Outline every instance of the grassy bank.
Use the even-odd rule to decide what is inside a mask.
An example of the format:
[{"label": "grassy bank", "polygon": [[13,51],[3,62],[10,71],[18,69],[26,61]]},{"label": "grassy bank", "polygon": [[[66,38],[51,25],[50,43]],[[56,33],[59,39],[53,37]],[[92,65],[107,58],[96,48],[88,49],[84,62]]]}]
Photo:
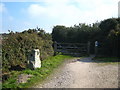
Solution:
[{"label": "grassy bank", "polygon": [[[62,55],[58,55],[56,56],[50,57],[47,59],[43,61],[42,62],[42,67],[38,69],[34,70],[27,69],[23,71],[13,71],[11,72],[11,76],[8,80],[3,83],[3,88],[27,88],[32,86],[39,82],[41,82],[48,76],[52,73],[54,69],[61,65],[63,62],[64,61],[67,59],[71,59],[74,57]],[[28,83],[23,83],[17,84],[17,79],[18,75],[19,75],[22,74],[29,74],[33,76],[26,82]]]}]

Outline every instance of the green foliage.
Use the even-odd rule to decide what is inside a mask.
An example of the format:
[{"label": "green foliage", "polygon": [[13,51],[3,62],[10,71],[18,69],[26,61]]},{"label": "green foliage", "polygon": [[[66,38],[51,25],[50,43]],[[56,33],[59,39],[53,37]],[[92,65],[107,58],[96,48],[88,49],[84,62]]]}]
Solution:
[{"label": "green foliage", "polygon": [[8,78],[8,80],[3,82],[2,84],[2,88],[16,88],[18,84],[17,84],[16,80],[17,82],[17,78],[20,73],[21,72],[16,71],[12,71],[10,74],[10,78]]},{"label": "green foliage", "polygon": [[[74,57],[62,55],[58,55],[56,56],[50,57],[42,61],[42,67],[34,70],[31,70],[27,69],[23,71],[19,71],[19,73],[14,71],[13,73],[12,71],[12,77],[9,79],[4,83],[3,84],[3,88],[27,88],[32,86],[39,82],[39,83],[43,81],[46,77],[52,73],[54,69],[61,65],[63,62],[64,61],[67,59],[70,59]],[[32,78],[29,79],[27,83],[22,83],[18,84],[16,83],[17,77],[19,74],[28,74],[33,75]]]},{"label": "green foliage", "polygon": [[103,47],[104,51],[103,50],[104,54],[106,54],[108,56],[115,56],[119,57],[120,55],[120,51],[118,47],[120,46],[120,21],[119,23],[120,18],[115,18],[117,19],[114,18],[110,18],[112,19],[108,19],[101,22],[100,26],[101,30],[102,40],[104,44],[102,47]]},{"label": "green foliage", "polygon": [[119,57],[120,55],[120,49],[118,48],[120,45],[120,18],[112,18],[104,20],[99,23],[98,22],[94,23],[91,25],[82,24],[80,23],[79,25],[75,25],[72,27],[58,26],[58,25],[54,27],[52,33],[52,37],[54,41],[59,42],[70,43],[68,42],[75,43],[87,43],[89,41],[91,42],[90,51],[92,53],[94,53],[94,45],[95,41],[98,41],[99,43],[98,49],[99,48],[98,54],[106,56],[112,56]]},{"label": "green foliage", "polygon": [[52,34],[53,40],[54,41],[56,41],[65,42],[66,40],[67,31],[67,27],[63,26],[60,26],[58,25],[54,27],[53,30]]},{"label": "green foliage", "polygon": [[[31,50],[34,49],[38,48],[40,50],[41,56],[40,55],[41,60],[43,60],[47,58],[48,56],[52,56],[53,54],[52,42],[52,38],[51,38],[50,34],[46,33],[42,30],[41,32],[41,30],[39,31],[35,29],[30,29],[27,31],[25,31],[21,33],[12,33],[11,35],[11,33],[7,36],[8,37],[4,39],[2,43],[2,57],[3,61],[2,64],[3,68],[3,72],[7,72],[9,67],[18,65],[25,68],[26,68],[26,64],[28,55]],[[42,33],[42,36],[40,36],[40,33]]]},{"label": "green foliage", "polygon": [[116,29],[116,25],[118,24],[117,20],[114,18],[110,19],[107,19],[101,22],[100,26],[101,30],[106,31],[104,32],[108,32],[113,29]]},{"label": "green foliage", "polygon": [[80,23],[79,25],[74,25],[74,27],[70,27],[60,26],[58,25],[53,28],[52,35],[53,41],[60,42],[64,42],[69,43],[67,42],[76,43],[84,43],[88,41],[92,41],[93,40],[93,36],[97,34],[95,33],[98,33],[99,29],[100,30],[98,26],[100,24],[98,23],[93,24],[93,26]]}]

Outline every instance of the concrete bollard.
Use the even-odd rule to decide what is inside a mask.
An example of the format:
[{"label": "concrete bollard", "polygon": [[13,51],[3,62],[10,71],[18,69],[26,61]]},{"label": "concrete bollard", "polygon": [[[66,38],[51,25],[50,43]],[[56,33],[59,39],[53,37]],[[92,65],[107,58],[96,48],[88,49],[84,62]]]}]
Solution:
[{"label": "concrete bollard", "polygon": [[39,49],[36,49],[32,50],[32,51],[28,57],[28,68],[32,69],[41,68],[41,62],[40,57],[40,53]]}]

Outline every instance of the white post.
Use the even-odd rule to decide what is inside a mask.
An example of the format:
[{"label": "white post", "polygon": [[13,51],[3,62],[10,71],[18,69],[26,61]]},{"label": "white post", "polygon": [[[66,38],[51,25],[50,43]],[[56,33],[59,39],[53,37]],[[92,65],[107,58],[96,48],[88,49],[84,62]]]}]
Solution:
[{"label": "white post", "polygon": [[40,52],[39,49],[34,49],[35,53],[35,57],[34,55],[35,59],[35,68],[40,68],[41,66],[40,56]]},{"label": "white post", "polygon": [[97,55],[98,51],[98,41],[95,41],[95,57]]},{"label": "white post", "polygon": [[28,61],[28,67],[31,69],[41,68],[41,62],[40,57],[40,53],[39,49],[36,49],[32,50],[32,51],[29,56]]}]

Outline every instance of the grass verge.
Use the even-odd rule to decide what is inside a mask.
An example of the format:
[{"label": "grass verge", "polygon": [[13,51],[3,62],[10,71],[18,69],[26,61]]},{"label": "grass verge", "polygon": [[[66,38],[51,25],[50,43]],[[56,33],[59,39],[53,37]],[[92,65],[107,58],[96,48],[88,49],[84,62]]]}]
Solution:
[{"label": "grass verge", "polygon": [[120,64],[120,59],[116,57],[94,57],[93,60],[98,63],[105,64],[105,65],[108,64]]},{"label": "grass verge", "polygon": [[[42,62],[42,67],[34,70],[27,69],[23,71],[15,71],[11,72],[11,77],[6,81],[1,85],[3,85],[2,88],[28,88],[34,85],[39,82],[42,82],[46,77],[47,79],[47,75],[48,76],[52,73],[54,69],[61,65],[63,62],[64,61],[67,59],[71,59],[74,57],[63,55],[58,55],[56,56],[50,57],[47,59],[43,61]],[[33,75],[32,78],[29,79],[26,83],[22,83],[18,84],[17,81],[18,74],[19,75],[21,74],[28,74]]]}]

